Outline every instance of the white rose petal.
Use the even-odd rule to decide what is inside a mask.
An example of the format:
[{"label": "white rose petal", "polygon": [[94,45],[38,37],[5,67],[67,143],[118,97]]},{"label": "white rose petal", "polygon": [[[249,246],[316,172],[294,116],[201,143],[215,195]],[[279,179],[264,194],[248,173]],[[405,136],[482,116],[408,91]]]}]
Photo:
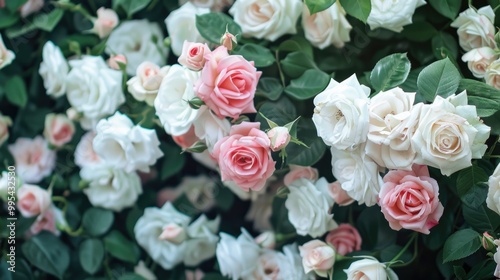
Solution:
[{"label": "white rose petal", "polygon": [[2,37],[0,33],[0,69],[1,69],[8,65],[12,63],[12,62],[15,58],[16,57],[13,51],[7,49],[5,45]]},{"label": "white rose petal", "polygon": [[500,59],[497,59],[490,64],[486,70],[485,75],[484,73],[484,78],[487,84],[494,87],[498,89],[500,89]]},{"label": "white rose petal", "polygon": [[211,258],[215,255],[217,244],[219,237],[215,234],[218,230],[220,222],[220,218],[218,216],[215,220],[209,221],[204,214],[202,215],[190,225],[187,230],[190,239],[186,241],[185,254],[183,261],[185,265],[192,266],[198,266],[201,262]]},{"label": "white rose petal", "polygon": [[50,40],[43,46],[42,56],[43,60],[40,64],[39,72],[44,82],[44,86],[47,91],[47,95],[51,96],[55,98],[62,96],[66,93],[66,78],[69,72],[69,68],[68,64],[59,47],[55,46]]},{"label": "white rose petal", "polygon": [[347,280],[357,280],[361,277],[368,279],[388,279],[388,274],[392,275],[391,276],[390,280],[396,280],[398,279],[397,275],[384,264],[375,259],[368,258],[352,262],[348,269],[344,269],[344,271],[347,275]]},{"label": "white rose petal", "polygon": [[233,279],[234,280],[247,277],[251,275],[256,267],[260,253],[260,249],[248,232],[246,232],[242,227],[242,233],[237,239],[232,236],[225,233],[220,233],[220,239],[216,249],[216,255],[220,270],[223,275]]},{"label": "white rose petal", "polygon": [[493,173],[489,178],[488,183],[489,189],[486,201],[487,203],[488,208],[489,208],[494,211],[500,215],[500,163],[496,168]]},{"label": "white rose petal", "polygon": [[451,24],[452,27],[458,28],[457,33],[459,37],[459,44],[466,52],[476,48],[485,47],[489,47],[493,49],[497,46],[494,39],[495,31],[494,23],[495,15],[491,6],[486,6],[477,10],[474,8],[469,8],[463,12],[461,12],[457,18]]},{"label": "white rose petal", "polygon": [[398,33],[402,31],[404,26],[412,23],[412,17],[416,8],[417,8],[427,3],[423,0],[395,0],[391,1],[379,0],[371,0],[371,10],[367,20],[367,22],[371,30],[378,28],[384,28]]},{"label": "white rose petal", "polygon": [[462,56],[462,61],[467,63],[469,69],[476,78],[483,78],[487,70],[491,63],[499,57],[495,54],[494,50],[489,47],[482,47],[480,48],[473,49]]}]

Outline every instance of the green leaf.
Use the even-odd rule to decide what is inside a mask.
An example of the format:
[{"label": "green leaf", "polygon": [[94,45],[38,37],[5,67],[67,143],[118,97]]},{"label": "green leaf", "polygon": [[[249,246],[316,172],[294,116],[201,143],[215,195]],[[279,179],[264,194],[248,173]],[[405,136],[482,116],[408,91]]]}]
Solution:
[{"label": "green leaf", "polygon": [[366,23],[371,10],[371,1],[369,0],[339,0],[343,8],[345,9],[346,13],[360,20],[364,23]]},{"label": "green leaf", "polygon": [[261,78],[260,78],[257,86],[256,95],[263,96],[269,99],[274,101],[279,99],[283,91],[283,87],[281,83],[278,79],[270,77],[263,77]]},{"label": "green leaf", "polygon": [[334,4],[336,0],[306,0],[304,1],[311,15],[322,11],[327,9]]},{"label": "green leaf", "polygon": [[307,55],[306,53],[302,52],[292,52],[287,55],[281,62],[283,72],[292,78],[297,78],[301,76],[306,70],[313,68],[318,69],[318,68],[312,58]]},{"label": "green leaf", "polygon": [[12,104],[22,108],[26,106],[28,100],[27,91],[26,87],[24,82],[20,76],[13,76],[6,81],[5,85],[5,89],[7,100]]},{"label": "green leaf", "polygon": [[461,78],[460,74],[453,63],[447,58],[435,62],[424,68],[420,73],[417,80],[417,84],[418,88],[417,93],[423,96],[426,101],[432,102],[437,95],[444,97],[447,97],[455,93],[458,87]]},{"label": "green leaf", "polygon": [[164,154],[164,158],[162,162],[162,166],[160,176],[160,180],[165,180],[176,174],[180,172],[184,166],[185,162],[185,155],[180,153],[182,152],[180,147],[168,144],[162,144],[160,147]]},{"label": "green leaf", "polygon": [[456,39],[451,35],[447,33],[441,32],[440,32],[433,37],[431,42],[435,57],[439,59],[445,58],[443,56],[443,49],[447,50],[447,51],[455,61],[458,55],[458,45]]},{"label": "green leaf", "polygon": [[465,280],[466,278],[466,274],[465,270],[462,266],[456,265],[454,265],[453,268],[454,273],[456,276],[458,280]]},{"label": "green leaf", "polygon": [[274,55],[272,54],[270,50],[262,46],[255,44],[249,43],[244,45],[236,51],[235,50],[234,54],[238,54],[243,56],[246,60],[254,62],[255,67],[266,67],[272,65],[275,61]]},{"label": "green leaf", "polygon": [[3,29],[9,27],[13,25],[20,19],[19,14],[13,14],[9,13],[6,9],[0,9],[0,29]]},{"label": "green leaf", "polygon": [[462,170],[458,173],[456,185],[457,187],[457,192],[460,198],[464,204],[470,207],[476,208],[480,206],[486,199],[487,191],[487,187],[480,183],[487,182],[489,177],[483,169],[475,164],[467,168]]},{"label": "green leaf", "polygon": [[307,55],[308,57],[312,59],[313,57],[313,49],[311,44],[303,37],[299,36],[295,36],[283,42],[278,46],[278,51],[293,52],[301,52]]},{"label": "green leaf", "polygon": [[70,260],[69,250],[65,244],[60,241],[58,237],[46,231],[42,231],[42,232],[34,236],[24,243],[21,248],[24,255],[31,264],[43,271],[62,279],[65,272],[69,266]]},{"label": "green leaf", "polygon": [[128,262],[133,264],[137,263],[140,255],[140,251],[136,244],[125,237],[117,230],[114,230],[104,237],[104,243],[106,251],[114,257],[123,261]]},{"label": "green leaf", "polygon": [[97,236],[101,235],[105,233],[109,230],[112,225],[114,220],[114,216],[112,212],[108,210],[97,208],[89,208],[84,214],[82,220],[82,225],[85,231],[92,236]]},{"label": "green leaf", "polygon": [[437,11],[444,16],[454,21],[457,16],[460,9],[461,3],[462,5],[461,1],[451,0],[429,0],[430,5]]},{"label": "green leaf", "polygon": [[297,128],[297,138],[309,147],[306,147],[292,143],[286,147],[287,159],[287,163],[296,165],[305,166],[310,166],[316,163],[322,158],[324,153],[326,149],[326,146],[321,138],[317,137],[317,133],[314,124],[311,119],[301,118],[298,123]]},{"label": "green leaf", "polygon": [[49,32],[51,32],[59,22],[64,14],[64,10],[60,9],[55,9],[49,13],[45,14],[45,13],[37,15],[33,20],[33,21],[21,27],[17,28],[8,29],[6,33],[8,38],[12,38],[16,37],[21,36],[31,31],[38,29]]},{"label": "green leaf", "polygon": [[384,91],[395,87],[403,83],[407,78],[410,72],[411,64],[407,57],[406,53],[396,53],[385,57],[378,61],[371,73],[370,78],[373,87],[378,91]]},{"label": "green leaf", "polygon": [[402,35],[406,38],[411,41],[420,42],[424,42],[430,40],[438,32],[435,27],[428,22],[426,21],[419,21],[421,22],[416,22],[410,25],[405,26],[402,32]]},{"label": "green leaf", "polygon": [[465,221],[472,227],[478,231],[483,232],[487,231],[490,232],[495,232],[500,225],[500,216],[494,212],[490,209],[483,203],[483,205],[476,207],[469,207],[466,205],[462,205],[462,210]]},{"label": "green leaf", "polygon": [[471,229],[463,229],[456,232],[449,237],[445,243],[443,250],[443,263],[444,263],[464,258],[472,254],[478,250],[481,246],[481,236],[475,231]]},{"label": "green leaf", "polygon": [[27,2],[27,0],[10,0],[5,2],[5,8],[11,12],[12,13],[16,13],[21,6]]},{"label": "green leaf", "polygon": [[83,269],[87,272],[92,275],[96,273],[99,269],[103,260],[104,256],[104,249],[103,245],[101,241],[97,239],[86,239],[80,244],[79,251],[79,255],[80,263]]},{"label": "green leaf", "polygon": [[130,17],[135,13],[145,8],[151,1],[152,0],[113,0],[113,7],[115,10],[120,6],[124,9],[127,14],[128,17]]},{"label": "green leaf", "polygon": [[261,115],[261,114],[265,116],[272,121],[279,125],[283,125],[292,121],[297,118],[297,114],[295,106],[289,99],[283,96],[278,101],[272,102],[270,101],[264,102],[258,110],[258,113],[255,120],[261,122],[261,131],[270,127],[267,122]]},{"label": "green leaf", "polygon": [[500,110],[500,101],[493,100],[481,97],[473,96],[468,96],[468,104],[476,106],[477,114],[480,117],[488,117],[493,115],[498,111]]},{"label": "green leaf", "polygon": [[308,69],[298,78],[291,81],[289,85],[285,88],[285,92],[290,96],[299,100],[305,100],[311,98],[315,96],[325,89],[328,85],[330,81],[330,76],[322,71],[315,69]]},{"label": "green leaf", "polygon": [[242,33],[240,26],[234,22],[232,18],[227,15],[223,13],[207,13],[202,15],[196,15],[196,26],[200,34],[206,39],[212,43],[216,44],[220,44],[220,38],[225,34],[226,30],[226,25],[228,28],[228,32],[236,36]]},{"label": "green leaf", "polygon": [[476,80],[468,79],[461,79],[459,84],[458,91],[460,92],[466,89],[468,97],[475,96],[497,101],[500,102],[500,90],[493,87],[482,82]]}]

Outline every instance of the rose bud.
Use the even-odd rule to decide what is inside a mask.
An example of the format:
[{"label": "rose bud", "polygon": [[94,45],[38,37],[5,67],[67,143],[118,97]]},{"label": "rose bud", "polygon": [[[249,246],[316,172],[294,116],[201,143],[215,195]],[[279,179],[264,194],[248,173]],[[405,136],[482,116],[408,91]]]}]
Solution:
[{"label": "rose bud", "polygon": [[482,240],[482,244],[483,248],[487,250],[487,251],[491,251],[497,247],[494,241],[495,241],[493,237],[487,232],[484,232],[483,235]]},{"label": "rose bud", "polygon": [[125,56],[121,54],[117,54],[119,55],[111,55],[107,62],[109,67],[116,70],[120,70],[121,69],[120,64],[125,65],[127,64],[127,60]]},{"label": "rose bud", "polygon": [[101,38],[104,38],[108,36],[114,28],[118,25],[119,21],[118,16],[114,10],[102,7],[97,10],[97,19],[94,20],[94,26],[92,30],[95,33]]},{"label": "rose bud", "polygon": [[324,242],[317,240],[312,240],[302,245],[304,246],[299,246],[300,254],[302,258],[302,262],[305,273],[309,273],[310,271],[314,271],[318,275],[322,277],[327,277],[328,272],[333,266],[335,262],[335,250]]},{"label": "rose bud", "polygon": [[178,59],[178,62],[189,69],[195,71],[199,71],[204,67],[205,63],[205,55],[211,52],[207,44],[184,41],[183,45],[182,52]]},{"label": "rose bud", "polygon": [[62,114],[55,114],[51,113],[51,114],[46,115],[45,122],[44,136],[48,142],[52,145],[56,147],[60,147],[69,142],[70,142],[75,132],[75,128],[73,123],[66,115]]},{"label": "rose bud", "polygon": [[285,127],[275,127],[273,128],[267,132],[267,134],[271,142],[271,147],[270,145],[271,150],[275,152],[280,150],[286,147],[290,141],[291,139],[291,135],[290,137],[289,130]]},{"label": "rose bud", "polygon": [[225,47],[229,51],[233,49],[233,42],[236,46],[237,45],[237,41],[236,37],[232,34],[228,32],[227,28],[226,26],[226,31],[223,35],[220,40],[220,44]]},{"label": "rose bud", "polygon": [[25,184],[17,191],[17,197],[18,201],[17,206],[22,215],[23,216],[28,218],[36,216],[48,210],[51,204],[51,199],[50,195],[48,191],[39,187],[40,186]]},{"label": "rose bud", "polygon": [[187,235],[185,229],[177,224],[173,223],[170,223],[163,227],[163,232],[159,235],[158,239],[168,241],[172,243],[179,244],[183,242],[186,239]]}]

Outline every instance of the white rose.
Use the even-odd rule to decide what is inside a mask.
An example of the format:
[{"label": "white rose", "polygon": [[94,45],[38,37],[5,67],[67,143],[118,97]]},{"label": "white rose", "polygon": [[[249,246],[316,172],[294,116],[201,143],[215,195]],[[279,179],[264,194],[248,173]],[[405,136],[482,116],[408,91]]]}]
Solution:
[{"label": "white rose", "polygon": [[40,64],[39,72],[44,82],[44,86],[48,95],[56,98],[61,96],[66,93],[66,78],[68,74],[69,70],[68,64],[59,47],[55,46],[50,40],[43,46],[42,56],[43,60]]},{"label": "white rose", "polygon": [[397,280],[398,278],[397,276],[391,269],[387,268],[385,264],[381,263],[375,259],[368,259],[368,258],[352,262],[348,269],[344,269],[344,271],[347,275],[347,280],[356,280],[365,279],[370,280],[389,279],[388,275],[391,275],[391,280]]},{"label": "white rose", "polygon": [[134,230],[135,238],[140,246],[144,248],[154,261],[161,265],[165,269],[171,269],[176,265],[183,261],[186,244],[183,242],[178,244],[159,238],[165,227],[169,224],[173,223],[185,229],[186,229],[190,221],[189,217],[177,211],[170,202],[166,202],[162,208],[150,207],[145,209],[143,216],[140,217],[136,223]]},{"label": "white rose", "polygon": [[82,128],[91,129],[102,118],[115,112],[119,106],[125,102],[125,97],[122,90],[122,73],[116,70],[110,69],[101,56],[85,56],[81,59],[77,60],[73,60],[69,62],[72,68],[66,78],[67,96],[69,103],[79,112],[83,114],[81,121]]},{"label": "white rose", "polygon": [[241,27],[243,35],[254,37],[258,39],[266,39],[270,41],[274,41],[284,34],[296,34],[296,23],[302,12],[302,1],[298,0],[236,0],[229,12],[233,17],[235,22]]},{"label": "white rose", "polygon": [[441,169],[441,173],[448,176],[455,172],[471,165],[471,159],[476,158],[481,158],[487,147],[484,143],[489,137],[490,128],[482,123],[477,115],[475,106],[467,105],[467,95],[465,91],[457,95],[451,96],[445,99],[438,95],[432,104],[422,106],[418,127],[412,139],[412,145],[418,152],[414,162],[418,164],[426,165]]},{"label": "white rose", "polygon": [[92,205],[119,212],[120,211],[125,208],[134,205],[138,197],[142,192],[141,182],[139,176],[134,172],[126,172],[125,170],[117,168],[111,164],[105,163],[89,166],[83,167],[80,172],[81,179],[89,182],[89,187],[83,190],[84,191]]},{"label": "white rose", "polygon": [[493,173],[489,178],[488,183],[489,188],[487,198],[486,200],[488,208],[489,208],[494,211],[500,215],[500,163],[496,168]]},{"label": "white rose", "polygon": [[322,235],[328,231],[334,229],[337,225],[333,219],[333,214],[330,214],[330,209],[333,205],[333,200],[327,198],[319,189],[328,187],[328,183],[325,178],[321,178],[315,183],[305,178],[297,179],[288,187],[290,191],[286,200],[285,205],[288,210],[288,219],[295,228],[298,234],[304,236],[308,234],[313,237],[317,237]]},{"label": "white rose", "polygon": [[221,119],[216,116],[211,110],[205,110],[200,113],[198,118],[193,122],[195,129],[195,134],[199,139],[204,140],[208,148],[208,151],[211,152],[218,141],[223,138],[229,135],[231,125],[229,121],[225,118]]},{"label": "white rose", "polygon": [[15,58],[16,57],[13,51],[7,49],[5,45],[2,37],[0,33],[0,69],[1,69],[10,64]]},{"label": "white rose", "polygon": [[2,171],[2,173],[0,175],[0,199],[7,201],[9,189],[9,181],[8,179],[12,177],[13,178],[15,177],[9,176],[7,171]]},{"label": "white rose", "polygon": [[118,16],[114,10],[102,7],[97,10],[97,17],[93,23],[94,25],[92,31],[98,35],[101,39],[107,37],[118,24],[119,20]]},{"label": "white rose", "polygon": [[127,74],[134,75],[138,66],[144,61],[150,61],[159,65],[164,65],[167,59],[168,50],[163,43],[163,34],[158,23],[152,23],[145,19],[143,20],[132,20],[121,23],[115,30],[114,29],[108,38],[106,52],[108,54],[121,54],[125,56],[127,60],[126,69]]},{"label": "white rose", "polygon": [[256,267],[260,253],[260,249],[248,232],[242,228],[242,232],[237,239],[232,236],[225,233],[220,233],[220,239],[216,249],[216,255],[220,270],[223,275],[233,279],[234,280],[247,277],[251,275]]},{"label": "white rose", "polygon": [[410,93],[404,92],[401,88],[397,87],[384,92],[381,92],[371,99],[369,107],[370,115],[370,122],[368,138],[365,148],[366,153],[379,165],[391,169],[403,169],[410,170],[416,154],[411,145],[411,139],[418,123],[420,109],[421,103],[413,107],[415,97],[415,93]]},{"label": "white rose", "polygon": [[500,59],[497,59],[490,64],[486,70],[484,77],[485,81],[488,85],[492,86],[498,89],[500,89]]},{"label": "white rose", "polygon": [[201,215],[199,218],[190,224],[187,230],[189,238],[186,242],[185,253],[183,261],[186,266],[197,266],[202,262],[213,257],[214,256],[219,238],[215,233],[218,232],[220,221],[219,217],[211,221],[208,220],[205,215]]},{"label": "white rose", "polygon": [[96,135],[94,131],[90,131],[83,135],[76,147],[74,155],[75,159],[75,164],[81,168],[92,165],[97,164],[101,162],[101,160],[94,150],[93,145],[93,140]]},{"label": "white rose", "polygon": [[173,65],[163,79],[159,88],[157,96],[154,102],[156,113],[165,129],[168,134],[175,136],[179,136],[188,132],[195,119],[201,114],[204,109],[194,110],[187,102],[196,96],[194,89],[194,84],[198,79],[201,73],[190,70],[179,65]]},{"label": "white rose", "polygon": [[365,142],[367,136],[369,124],[369,113],[368,106],[369,100],[368,96],[370,92],[369,88],[359,83],[355,74],[340,83],[332,79],[326,89],[314,98],[314,113],[312,118],[317,130],[318,136],[322,138],[325,143],[338,149],[353,149],[358,145]]},{"label": "white rose", "polygon": [[398,33],[402,31],[404,26],[412,23],[412,17],[416,8],[427,3],[423,0],[395,0],[391,1],[377,0],[371,0],[371,10],[367,20],[367,22],[371,30],[378,28],[384,28]]},{"label": "white rose", "polygon": [[200,34],[196,26],[196,15],[202,15],[210,12],[209,8],[202,8],[194,6],[191,2],[187,2],[178,9],[171,12],[165,20],[166,27],[171,41],[172,52],[177,56],[181,56],[184,41],[203,43],[208,42]]},{"label": "white rose", "polygon": [[485,75],[487,69],[491,63],[497,59],[497,55],[496,55],[494,50],[489,47],[481,47],[479,48],[473,49],[468,52],[462,56],[462,61],[467,63],[469,69],[476,78],[483,78]]},{"label": "white rose", "polygon": [[335,250],[329,245],[322,241],[318,240],[311,240],[299,247],[301,258],[302,256],[302,264],[305,272],[308,273],[314,271],[318,275],[322,277],[328,277],[328,272],[332,269],[335,262],[335,258],[336,254]]},{"label": "white rose", "polygon": [[233,4],[234,0],[179,0],[179,5],[182,5],[189,1],[190,2],[197,7],[202,8],[208,8],[212,11],[219,12],[223,10],[224,8]]},{"label": "white rose", "polygon": [[358,202],[358,204],[366,204],[366,206],[372,206],[376,204],[379,191],[383,182],[378,170],[378,165],[365,154],[363,147],[353,151],[338,150],[333,147],[331,148],[332,160],[332,172],[335,177],[341,184],[341,188],[346,191],[349,196]]},{"label": "white rose", "polygon": [[8,146],[8,150],[12,155],[15,161],[16,172],[23,181],[27,183],[38,183],[45,177],[51,174],[55,166],[56,158],[56,152],[48,149],[48,143],[40,136],[38,136],[33,139],[25,138],[17,138],[16,142]]},{"label": "white rose", "polygon": [[8,139],[9,135],[8,127],[12,125],[12,121],[10,117],[6,116],[4,116],[1,112],[0,115],[0,146]]},{"label": "white rose", "polygon": [[292,280],[300,280],[311,279],[311,275],[306,275],[300,265],[301,258],[297,251],[295,243],[292,245],[288,245],[283,248],[284,253],[271,250],[265,250],[263,254],[261,254],[257,262],[257,266],[251,276],[244,278],[244,280],[256,280],[254,279],[265,280],[283,279]]},{"label": "white rose", "polygon": [[93,141],[93,147],[95,151],[100,158],[118,168],[123,168],[128,172],[136,170],[148,173],[150,169],[149,166],[153,165],[163,154],[159,147],[160,143],[154,129],[147,129],[137,125],[134,126],[133,122],[125,115],[117,112],[112,116],[107,119],[103,119],[97,124],[96,131],[96,136]]},{"label": "white rose", "polygon": [[162,81],[164,77],[168,72],[171,66],[166,66],[161,68],[157,65],[150,62],[146,61],[137,66],[136,76],[131,78],[127,82],[128,90],[135,99],[139,101],[145,101],[148,105],[153,106],[156,97]]},{"label": "white rose", "polygon": [[345,42],[349,42],[350,38],[349,33],[352,28],[346,18],[346,13],[338,0],[334,4],[327,9],[318,13],[311,15],[306,5],[303,6],[302,21],[302,25],[304,29],[305,37],[311,44],[321,49],[323,49],[333,45],[338,48],[342,48]]},{"label": "white rose", "polygon": [[458,28],[457,33],[459,37],[459,45],[466,51],[481,47],[489,47],[493,49],[497,46],[496,45],[494,37],[495,33],[494,21],[495,15],[491,6],[485,6],[476,11],[475,8],[469,8],[460,14],[451,24],[452,27]]}]

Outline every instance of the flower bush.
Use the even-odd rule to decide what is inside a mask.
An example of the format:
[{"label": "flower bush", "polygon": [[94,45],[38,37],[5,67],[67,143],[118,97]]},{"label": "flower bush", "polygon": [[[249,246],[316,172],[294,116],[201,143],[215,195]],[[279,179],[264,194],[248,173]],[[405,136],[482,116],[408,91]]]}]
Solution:
[{"label": "flower bush", "polygon": [[89,0],[0,0],[0,157],[1,279],[199,279],[489,279],[500,276],[500,101],[499,1],[417,0],[404,1],[362,0]]}]

